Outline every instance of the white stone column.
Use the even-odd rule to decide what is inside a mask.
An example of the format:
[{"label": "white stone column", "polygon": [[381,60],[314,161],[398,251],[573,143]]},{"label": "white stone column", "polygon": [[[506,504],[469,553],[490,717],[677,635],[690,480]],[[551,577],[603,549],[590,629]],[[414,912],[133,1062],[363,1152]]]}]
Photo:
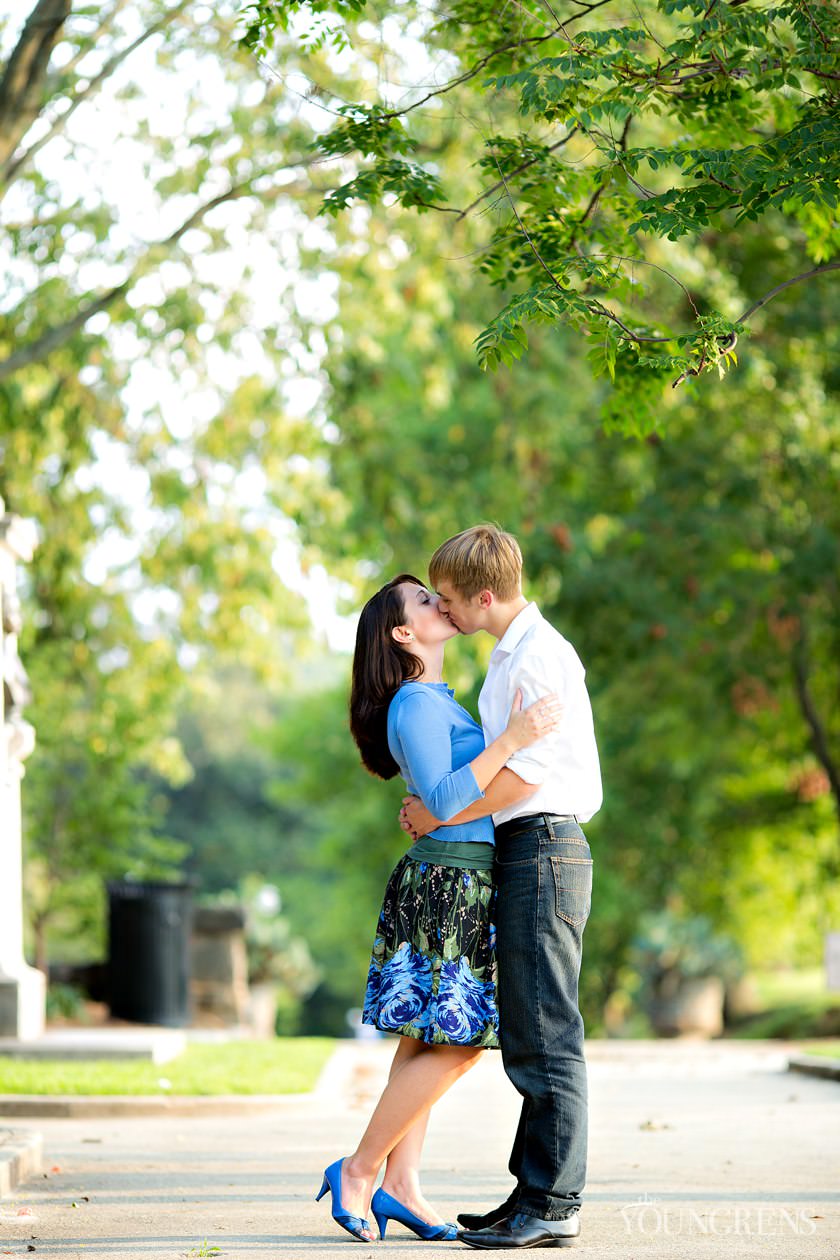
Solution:
[{"label": "white stone column", "polygon": [[31,559],[37,539],[34,523],[5,513],[5,505],[0,498],[0,674],[2,678],[0,752],[0,1035],[27,1040],[39,1037],[44,1030],[46,980],[42,973],[26,964],[23,948],[21,781],[24,775],[24,762],[34,747],[34,728],[22,717],[22,707],[28,695],[28,681],[18,654],[19,606],[16,587],[16,565]]}]

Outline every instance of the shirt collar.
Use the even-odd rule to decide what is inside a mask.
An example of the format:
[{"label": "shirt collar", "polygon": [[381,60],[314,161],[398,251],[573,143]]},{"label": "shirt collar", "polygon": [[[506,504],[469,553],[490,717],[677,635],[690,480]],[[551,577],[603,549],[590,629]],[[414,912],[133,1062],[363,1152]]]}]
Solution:
[{"label": "shirt collar", "polygon": [[543,619],[537,605],[533,602],[529,602],[526,606],[513,620],[491,654],[491,660],[498,657],[511,654],[518,645],[528,630]]}]

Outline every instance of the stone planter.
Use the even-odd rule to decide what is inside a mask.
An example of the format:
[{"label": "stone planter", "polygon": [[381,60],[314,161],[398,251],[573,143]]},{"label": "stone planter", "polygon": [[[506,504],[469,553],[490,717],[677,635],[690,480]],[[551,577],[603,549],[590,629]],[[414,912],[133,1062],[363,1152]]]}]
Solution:
[{"label": "stone planter", "polygon": [[757,1013],[761,1007],[758,991],[754,980],[749,976],[743,976],[726,984],[724,1003],[724,1017],[727,1024],[747,1018]]},{"label": "stone planter", "polygon": [[216,1021],[223,1026],[237,1026],[247,1022],[249,1002],[245,937],[245,913],[242,907],[199,907],[194,914],[191,945],[191,968],[190,991],[194,1009],[199,1018]]},{"label": "stone planter", "polygon": [[651,1002],[648,1013],[656,1034],[664,1037],[695,1036],[712,1037],[721,1035],[723,1028],[724,981],[716,976],[703,977],[681,977],[671,988],[668,994],[661,994]]},{"label": "stone planter", "polygon": [[274,1037],[277,1012],[277,996],[276,985],[272,982],[258,982],[251,985],[249,994],[248,1013],[248,1024],[254,1037],[260,1039],[269,1039]]}]

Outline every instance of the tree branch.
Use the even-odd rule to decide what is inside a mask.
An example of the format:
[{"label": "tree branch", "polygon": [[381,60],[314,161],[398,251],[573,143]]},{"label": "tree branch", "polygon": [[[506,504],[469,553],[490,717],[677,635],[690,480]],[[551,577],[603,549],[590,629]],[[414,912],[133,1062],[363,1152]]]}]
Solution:
[{"label": "tree branch", "polygon": [[84,307],[71,319],[49,330],[33,341],[17,350],[0,362],[0,381],[5,379],[20,369],[44,358],[65,343],[95,315],[111,306],[118,298],[124,295],[137,275],[133,272],[126,281],[112,289]]},{"label": "tree branch", "polygon": [[840,269],[840,261],[834,261],[814,268],[791,278],[776,286],[746,310],[738,319],[737,323],[744,323],[757,311],[779,293],[796,283],[819,274],[834,270]]},{"label": "tree branch", "polygon": [[[555,288],[562,293],[564,289],[552,270],[544,260],[533,241],[522,220],[511,194],[506,180],[497,159],[497,163],[504,188],[519,227],[536,259],[550,279]],[[599,302],[593,299],[591,309],[613,322],[624,332],[627,338],[637,344],[648,343],[661,343],[673,340],[676,335],[651,337],[634,334],[630,328],[613,312]]]},{"label": "tree branch", "polygon": [[[67,62],[62,65],[60,71],[53,76],[48,77],[47,86],[71,74],[97,43],[111,28],[120,12],[126,7],[130,0],[115,0],[114,5],[110,12],[100,18],[94,31],[86,37],[86,42],[81,43],[75,55]],[[74,15],[78,17],[87,15]]]},{"label": "tree branch", "polygon": [[[510,172],[508,178],[513,179],[540,160],[546,154],[551,153],[563,146],[577,133],[579,127],[575,126],[563,138],[547,148],[544,154],[540,154],[528,160]],[[484,200],[503,187],[503,180],[499,180],[489,188],[485,189],[472,203],[459,213],[459,220],[464,218]]]},{"label": "tree branch", "polygon": [[[208,213],[220,205],[250,195],[257,197],[261,203],[266,204],[282,196],[290,196],[296,191],[294,183],[279,184],[262,192],[254,192],[253,184],[262,177],[261,173],[245,181],[231,186],[222,193],[202,204],[190,215],[166,238],[149,244],[124,281],[81,308],[73,318],[50,329],[0,362],[0,380],[4,380],[20,369],[45,358],[56,349],[63,345],[95,315],[108,308],[128,291],[137,280],[152,269],[161,251],[171,251],[187,232],[198,225]],[[282,170],[295,170],[319,164],[320,159],[315,155],[289,162]]]},{"label": "tree branch", "polygon": [[377,115],[377,121],[389,121],[403,116],[419,108],[431,99],[447,93],[459,85],[476,77],[490,61],[506,52],[531,45],[537,45],[553,38],[560,32],[557,28],[544,35],[530,37],[503,45],[491,50],[468,70],[437,89],[431,91],[409,106]]},{"label": "tree branch", "polygon": [[38,0],[25,24],[18,41],[7,62],[0,85],[0,164],[4,164],[10,157],[40,111],[42,92],[49,61],[69,12],[71,0]]},{"label": "tree branch", "polygon": [[[635,333],[612,311],[601,303],[593,300],[593,309],[619,327],[627,339],[637,344],[665,343],[691,334],[675,332],[665,336],[641,336]],[[753,314],[781,291],[800,281],[821,273],[840,269],[840,260],[817,267],[781,283],[745,311],[736,322],[745,323]],[[505,182],[505,190],[520,229],[538,262],[557,288],[562,290],[562,286],[539,252],[523,223]],[[721,339],[720,351],[733,349],[738,339],[733,334]],[[673,384],[674,389],[690,376],[699,374],[699,368],[688,368]],[[687,291],[674,276],[663,268],[656,267],[678,283],[688,297]],[[631,260],[644,265],[646,260]],[[692,307],[697,309],[689,296]]]},{"label": "tree branch", "polygon": [[[595,190],[580,217],[575,223],[569,243],[572,248],[576,248],[577,241],[580,231],[593,213],[606,187],[606,183],[601,183]],[[626,119],[618,145],[620,149],[626,152],[628,137],[633,118],[631,113]]]},{"label": "tree branch", "polygon": [[[740,324],[744,323],[757,311],[779,293],[791,286],[803,280],[825,272],[840,269],[840,261],[819,266],[789,279],[776,286],[745,311],[736,322]],[[700,367],[687,369],[672,383],[672,388],[676,388],[690,376],[699,375]],[[733,349],[737,341],[737,336],[731,335],[721,346],[721,350],[728,349]]]},{"label": "tree branch", "polygon": [[581,11],[570,16],[543,35],[529,37],[503,45],[491,50],[468,70],[405,108],[392,111],[377,116],[378,120],[385,121],[400,117],[415,110],[434,97],[445,94],[457,86],[474,78],[490,61],[506,52],[532,45],[538,45],[559,35],[563,36],[568,44],[572,42],[565,32],[565,26],[580,20],[613,0],[594,0],[594,2],[583,5]]},{"label": "tree branch", "polygon": [[107,309],[120,299],[150,266],[152,260],[160,250],[171,250],[189,230],[195,227],[211,210],[224,203],[252,193],[252,180],[231,187],[202,205],[167,237],[148,246],[143,256],[134,266],[124,281],[85,305],[70,319],[50,329],[0,362],[0,380],[4,380],[20,369],[43,359],[68,341],[95,315]]},{"label": "tree branch", "polygon": [[633,266],[645,266],[658,271],[667,277],[680,288],[698,320],[701,317],[688,289],[673,273],[664,267],[647,259],[617,254],[603,253],[597,251],[583,255],[587,258],[601,258],[629,263]]},{"label": "tree branch", "polygon": [[793,665],[795,688],[801,711],[808,727],[814,752],[826,772],[834,798],[837,811],[840,817],[840,768],[832,755],[827,734],[811,694],[808,682],[808,662],[805,623],[800,616],[801,633],[793,655]]},{"label": "tree branch", "polygon": [[66,110],[53,120],[46,133],[16,157],[12,158],[6,165],[3,173],[4,183],[9,184],[24,166],[51,140],[64,129],[69,119],[84,101],[94,95],[123,62],[149,39],[161,31],[188,6],[191,0],[182,0],[125,48],[114,54],[84,88],[77,92]]},{"label": "tree branch", "polygon": [[563,287],[549,266],[545,262],[534,243],[523,222],[510,192],[509,186],[497,157],[496,162],[504,189],[519,227],[536,259],[556,288],[563,293]]}]

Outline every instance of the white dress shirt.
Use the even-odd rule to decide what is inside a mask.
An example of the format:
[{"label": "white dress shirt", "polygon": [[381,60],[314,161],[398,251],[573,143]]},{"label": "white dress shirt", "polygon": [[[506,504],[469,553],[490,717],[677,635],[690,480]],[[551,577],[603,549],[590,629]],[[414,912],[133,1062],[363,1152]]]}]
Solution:
[{"label": "white dress shirt", "polygon": [[601,807],[603,794],[591,706],[584,680],[585,670],[573,646],[543,618],[535,603],[530,603],[516,616],[492,652],[486,678],[479,697],[479,710],[487,745],[504,731],[516,691],[521,688],[523,708],[554,691],[565,707],[558,728],[527,748],[521,749],[508,760],[507,766],[526,782],[538,786],[531,796],[492,815],[495,824],[534,813],[575,814],[580,822],[587,822]]}]

